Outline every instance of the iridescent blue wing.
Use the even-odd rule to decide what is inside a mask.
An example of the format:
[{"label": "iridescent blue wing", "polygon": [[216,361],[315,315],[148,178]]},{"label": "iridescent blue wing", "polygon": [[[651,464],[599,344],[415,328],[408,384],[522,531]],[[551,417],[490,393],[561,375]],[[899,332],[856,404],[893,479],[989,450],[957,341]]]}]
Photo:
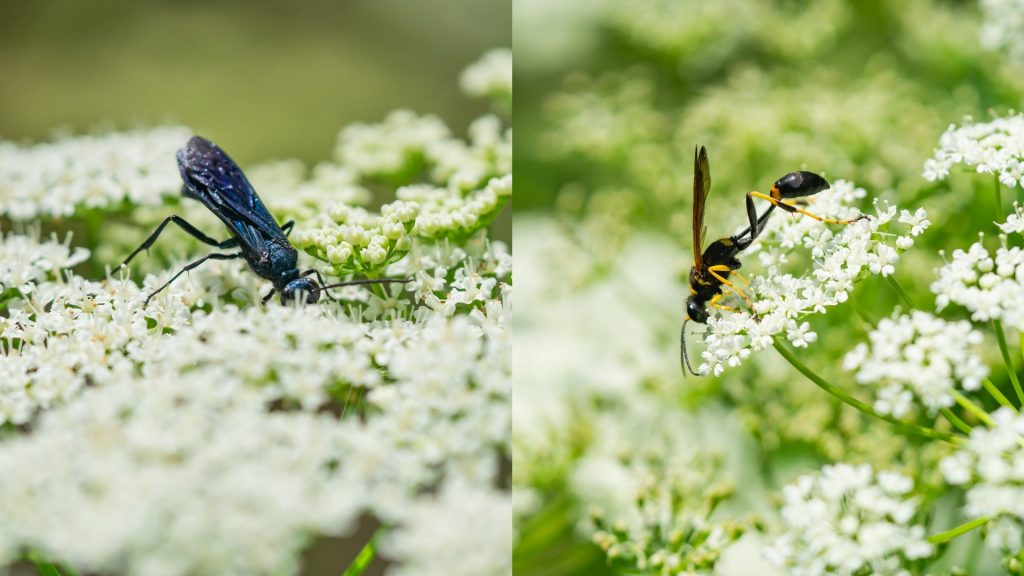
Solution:
[{"label": "iridescent blue wing", "polygon": [[280,226],[266,208],[238,165],[215,144],[199,136],[192,136],[185,148],[178,150],[177,159],[184,185],[182,194],[199,200],[225,223],[243,246],[261,252],[266,251],[266,240],[288,243]]}]

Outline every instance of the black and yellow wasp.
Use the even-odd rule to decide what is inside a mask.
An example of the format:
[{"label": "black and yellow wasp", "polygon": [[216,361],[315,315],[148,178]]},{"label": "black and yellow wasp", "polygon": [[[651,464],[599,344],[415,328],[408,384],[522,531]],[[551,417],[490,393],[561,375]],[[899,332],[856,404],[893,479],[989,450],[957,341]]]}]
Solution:
[{"label": "black and yellow wasp", "polygon": [[[694,262],[689,275],[690,293],[686,305],[686,313],[681,336],[681,362],[693,375],[698,375],[690,366],[685,341],[685,328],[688,321],[706,324],[709,316],[708,306],[726,310],[736,310],[718,303],[724,296],[724,286],[741,296],[753,310],[753,301],[729,279],[731,275],[743,279],[736,270],[742,267],[737,255],[750,246],[763,230],[768,218],[776,207],[793,214],[800,213],[821,222],[837,224],[849,224],[867,217],[863,215],[851,220],[839,220],[821,217],[784,201],[812,196],[831,187],[824,178],[814,173],[803,171],[791,172],[775,182],[768,195],[755,191],[746,193],[746,209],[750,226],[737,234],[716,240],[703,250],[706,227],[704,223],[706,199],[710,190],[711,180],[706,149],[702,145],[698,152],[695,148],[692,221]],[[771,203],[766,211],[758,217],[754,201],[755,197]]]}]

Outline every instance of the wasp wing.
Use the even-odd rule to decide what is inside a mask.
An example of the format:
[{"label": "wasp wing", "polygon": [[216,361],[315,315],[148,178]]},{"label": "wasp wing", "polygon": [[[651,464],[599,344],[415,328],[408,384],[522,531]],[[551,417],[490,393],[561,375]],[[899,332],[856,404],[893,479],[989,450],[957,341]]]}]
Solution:
[{"label": "wasp wing", "polygon": [[238,165],[215,144],[199,136],[193,136],[184,148],[178,151],[177,159],[184,185],[182,194],[199,200],[225,223],[244,247],[260,252],[267,251],[266,240],[288,242],[280,226],[266,208]]},{"label": "wasp wing", "polygon": [[693,197],[693,206],[692,210],[694,267],[699,270],[703,269],[702,253],[704,240],[706,233],[706,227],[704,223],[705,206],[711,183],[709,164],[705,147],[701,146],[699,151],[695,148]]}]

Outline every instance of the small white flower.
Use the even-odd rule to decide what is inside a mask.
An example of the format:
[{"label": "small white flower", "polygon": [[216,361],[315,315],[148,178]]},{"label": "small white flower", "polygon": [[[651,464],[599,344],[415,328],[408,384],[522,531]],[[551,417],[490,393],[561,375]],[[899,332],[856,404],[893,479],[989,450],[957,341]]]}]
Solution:
[{"label": "small white flower", "polygon": [[857,383],[877,388],[875,408],[882,413],[901,417],[910,411],[912,399],[917,398],[931,414],[954,404],[952,393],[958,387],[968,391],[977,390],[989,371],[975,351],[981,341],[981,334],[973,329],[967,321],[949,322],[920,311],[908,315],[895,315],[891,318],[882,320],[868,335],[870,346],[861,344],[847,355],[843,365],[846,370],[854,372]]},{"label": "small white flower", "polygon": [[994,426],[990,428],[978,427],[973,429],[967,442],[954,454],[942,460],[941,470],[949,484],[965,486],[967,490],[967,501],[965,512],[972,517],[991,516],[999,517],[992,525],[986,543],[998,549],[1007,549],[1015,553],[1021,548],[1021,532],[1024,525],[1024,437],[1024,416],[1009,408],[1003,407],[993,413]]},{"label": "small white flower", "polygon": [[967,251],[955,250],[951,261],[937,270],[937,279],[931,284],[931,290],[937,295],[936,306],[940,311],[951,303],[960,304],[972,312],[972,320],[979,321],[1002,320],[1005,325],[1024,330],[1024,251],[1019,247],[1001,247],[997,249],[995,257],[978,241]]},{"label": "small white flower", "polygon": [[[975,123],[968,117],[960,128],[952,124],[941,137],[932,159],[925,162],[924,177],[932,181],[944,178],[953,166],[959,164],[974,166],[979,173],[996,174],[1002,185],[1011,187],[1024,186],[1024,115],[1017,114],[983,123]],[[989,4],[999,4],[1001,0],[988,0]]]},{"label": "small white flower", "polygon": [[917,499],[908,496],[913,487],[912,479],[892,472],[875,472],[868,465],[856,466],[839,464],[825,467],[817,474],[803,476],[783,489],[784,502],[781,513],[785,531],[765,549],[765,557],[774,564],[795,574],[833,574],[850,576],[866,572],[895,576],[907,574],[906,568],[908,561],[930,557],[935,549],[925,538],[924,527],[913,522],[916,513]]}]

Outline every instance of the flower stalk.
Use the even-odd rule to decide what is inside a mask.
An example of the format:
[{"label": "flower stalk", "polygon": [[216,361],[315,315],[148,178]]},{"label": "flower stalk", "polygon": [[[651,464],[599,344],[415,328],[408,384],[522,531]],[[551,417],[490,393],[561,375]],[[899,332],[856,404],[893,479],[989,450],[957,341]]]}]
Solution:
[{"label": "flower stalk", "polygon": [[881,414],[865,403],[857,399],[824,379],[801,362],[791,350],[777,340],[774,340],[773,345],[783,358],[815,384],[841,401],[868,415],[887,421],[902,431],[912,434],[957,445],[959,441],[956,436],[916,424],[903,421],[892,416]]},{"label": "flower stalk", "polygon": [[993,319],[993,327],[995,332],[1002,357],[1015,391],[1022,406],[1024,406],[1024,390],[1022,390],[1021,384],[1017,375],[1010,356],[1002,324],[999,319]]}]

